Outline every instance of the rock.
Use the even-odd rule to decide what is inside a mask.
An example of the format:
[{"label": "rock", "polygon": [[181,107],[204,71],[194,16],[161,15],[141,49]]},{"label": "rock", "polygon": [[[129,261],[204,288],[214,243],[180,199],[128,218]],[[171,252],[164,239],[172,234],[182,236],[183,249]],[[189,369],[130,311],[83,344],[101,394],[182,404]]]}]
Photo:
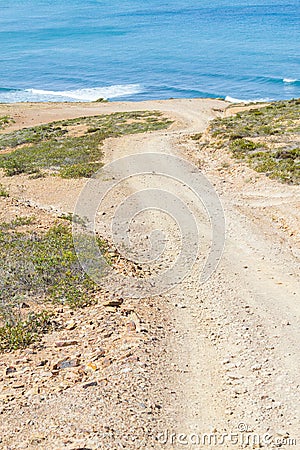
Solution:
[{"label": "rock", "polygon": [[117,309],[116,307],[107,306],[106,309],[109,313],[110,312],[114,313],[118,310]]},{"label": "rock", "polygon": [[93,382],[86,383],[81,386],[85,389],[91,387],[97,386],[98,385],[97,381],[91,381]]},{"label": "rock", "polygon": [[78,367],[80,364],[80,360],[77,358],[72,359],[68,358],[63,358],[65,359],[60,360],[56,363],[53,365],[53,369],[56,370],[66,369],[69,368]]},{"label": "rock", "polygon": [[235,379],[239,379],[243,378],[243,376],[235,372],[230,372],[227,374],[229,378],[235,380]]},{"label": "rock", "polygon": [[76,322],[72,319],[70,321],[66,322],[65,327],[67,330],[71,330],[75,329],[77,325],[76,326]]},{"label": "rock", "polygon": [[99,359],[100,358],[104,357],[105,353],[105,350],[102,348],[98,348],[94,353],[89,356],[92,361],[95,361]]},{"label": "rock", "polygon": [[235,387],[234,389],[234,393],[238,395],[244,394],[248,392],[246,388],[240,387]]},{"label": "rock", "polygon": [[54,374],[50,371],[45,371],[43,372],[39,372],[39,377],[52,377],[53,375]]},{"label": "rock", "polygon": [[102,362],[103,367],[105,367],[105,368],[110,366],[111,364],[111,359],[107,357],[105,357]]},{"label": "rock", "polygon": [[260,364],[256,364],[252,366],[251,369],[253,371],[257,371],[262,369],[260,368],[262,368]]},{"label": "rock", "polygon": [[17,389],[24,388],[25,386],[25,384],[24,383],[16,382],[17,383],[13,383],[11,386],[12,388]]},{"label": "rock", "polygon": [[97,365],[92,362],[89,361],[85,366],[88,370],[95,371],[97,370]]},{"label": "rock", "polygon": [[132,332],[136,331],[136,325],[134,321],[132,320],[126,323],[126,327],[128,332]]},{"label": "rock", "polygon": [[69,340],[71,341],[59,341],[55,343],[55,346],[60,348],[63,347],[77,345],[78,343],[78,342],[74,340],[73,341]]},{"label": "rock", "polygon": [[221,362],[223,365],[228,364],[232,363],[230,362],[232,361],[228,358],[225,359]]},{"label": "rock", "polygon": [[131,311],[129,315],[129,322],[133,322],[131,323],[134,324],[135,329],[137,332],[141,332],[141,321],[138,315],[133,311]]},{"label": "rock", "polygon": [[104,306],[107,307],[117,307],[121,306],[124,301],[123,298],[118,298],[120,299],[110,299],[104,302]]},{"label": "rock", "polygon": [[26,304],[28,303],[23,302],[20,304],[20,308],[25,308],[23,309],[27,308],[30,308],[30,305]]},{"label": "rock", "polygon": [[6,368],[5,371],[5,375],[10,375],[18,371],[17,370],[15,367],[11,366],[10,366]]},{"label": "rock", "polygon": [[37,365],[37,367],[41,367],[45,366],[48,362],[48,360],[44,360],[40,361]]},{"label": "rock", "polygon": [[279,436],[284,438],[288,438],[289,436],[289,432],[282,430],[278,430],[276,434]]}]

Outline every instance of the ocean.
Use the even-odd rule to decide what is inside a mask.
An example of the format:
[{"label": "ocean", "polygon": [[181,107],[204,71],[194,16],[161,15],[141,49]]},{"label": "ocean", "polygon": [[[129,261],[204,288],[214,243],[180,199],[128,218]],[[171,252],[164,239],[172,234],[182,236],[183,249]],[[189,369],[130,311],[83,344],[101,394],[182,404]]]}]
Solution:
[{"label": "ocean", "polygon": [[37,0],[11,0],[0,4],[0,33],[1,41],[0,64],[0,102],[37,101],[93,101],[101,97],[114,101],[124,100],[133,101],[152,99],[211,97],[250,101],[287,99],[300,97],[300,0],[174,0],[170,1],[158,0]]}]

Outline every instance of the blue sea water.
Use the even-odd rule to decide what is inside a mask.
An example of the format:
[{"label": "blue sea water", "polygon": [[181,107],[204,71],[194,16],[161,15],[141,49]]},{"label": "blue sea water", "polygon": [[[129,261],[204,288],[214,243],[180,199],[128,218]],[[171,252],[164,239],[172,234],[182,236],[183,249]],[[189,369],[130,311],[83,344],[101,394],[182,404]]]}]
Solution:
[{"label": "blue sea water", "polygon": [[35,101],[88,101],[103,97],[113,100],[163,99],[173,97],[219,97],[245,100],[276,99],[286,99],[300,97],[300,61],[299,57],[300,39],[300,0],[150,0],[11,0],[0,2],[0,102]]}]

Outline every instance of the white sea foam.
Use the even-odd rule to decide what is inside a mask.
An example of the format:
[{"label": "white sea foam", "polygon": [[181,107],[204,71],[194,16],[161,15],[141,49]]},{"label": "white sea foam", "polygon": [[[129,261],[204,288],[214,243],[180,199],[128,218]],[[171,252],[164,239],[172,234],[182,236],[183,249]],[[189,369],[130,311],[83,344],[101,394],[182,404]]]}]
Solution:
[{"label": "white sea foam", "polygon": [[225,99],[225,101],[232,103],[249,103],[249,101],[235,98],[228,96],[226,96]]},{"label": "white sea foam", "polygon": [[239,99],[228,96],[226,96],[225,99],[225,101],[232,103],[245,103],[245,104],[257,102],[269,102],[272,100],[268,98],[252,99]]},{"label": "white sea foam", "polygon": [[9,103],[22,102],[42,102],[53,101],[57,102],[64,101],[94,101],[100,98],[111,99],[126,96],[130,96],[142,92],[142,87],[138,84],[129,84],[127,85],[114,85],[105,87],[89,88],[65,91],[58,91],[37,89],[15,90],[8,90],[0,91],[0,101]]},{"label": "white sea foam", "polygon": [[288,78],[284,78],[283,81],[285,83],[294,83],[298,81],[297,79]]},{"label": "white sea foam", "polygon": [[64,91],[39,90],[37,89],[28,89],[25,91],[32,94],[35,96],[56,97],[60,97],[80,101],[94,101],[100,98],[108,99],[109,98],[116,98],[124,96],[136,94],[141,92],[141,86],[138,84],[129,84],[127,85],[114,85],[106,87],[88,88],[74,90]]}]

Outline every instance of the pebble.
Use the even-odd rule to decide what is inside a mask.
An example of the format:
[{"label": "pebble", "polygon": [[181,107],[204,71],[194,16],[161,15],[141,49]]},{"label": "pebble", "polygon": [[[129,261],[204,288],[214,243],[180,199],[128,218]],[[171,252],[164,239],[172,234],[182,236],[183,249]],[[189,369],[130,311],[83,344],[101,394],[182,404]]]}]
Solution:
[{"label": "pebble", "polygon": [[77,325],[76,323],[72,318],[70,321],[66,322],[66,324],[65,328],[68,330],[73,330],[75,329]]},{"label": "pebble", "polygon": [[110,299],[104,302],[104,306],[107,307],[117,307],[121,306],[124,301],[123,298],[118,298],[120,299]]},{"label": "pebble", "polygon": [[93,382],[86,383],[81,386],[85,389],[86,389],[90,387],[93,387],[98,385],[98,382],[96,381],[91,381]]},{"label": "pebble", "polygon": [[14,373],[18,371],[17,370],[15,367],[11,366],[7,367],[5,371],[5,375],[9,375]]},{"label": "pebble", "polygon": [[80,364],[80,360],[77,358],[72,359],[68,358],[65,358],[58,361],[58,362],[53,365],[53,369],[56,370],[66,369],[69,368],[78,367]]},{"label": "pebble", "polygon": [[261,370],[262,366],[260,364],[256,364],[252,366],[251,369],[252,371],[256,371]]},{"label": "pebble", "polygon": [[79,343],[75,340],[71,340],[69,341],[59,341],[55,343],[55,346],[60,348],[63,347],[64,347],[76,345]]},{"label": "pebble", "polygon": [[226,375],[231,379],[240,379],[244,377],[238,373],[234,372],[231,372]]}]

